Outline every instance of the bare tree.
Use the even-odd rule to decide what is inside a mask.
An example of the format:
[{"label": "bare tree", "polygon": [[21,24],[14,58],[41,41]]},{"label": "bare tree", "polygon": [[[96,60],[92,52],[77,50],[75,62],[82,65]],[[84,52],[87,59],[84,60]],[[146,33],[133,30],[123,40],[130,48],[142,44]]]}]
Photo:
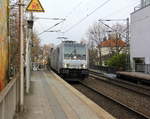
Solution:
[{"label": "bare tree", "polygon": [[87,37],[89,41],[89,44],[92,50],[93,50],[94,45],[95,46],[99,46],[96,48],[98,48],[99,62],[100,65],[102,65],[102,57],[101,46],[99,45],[103,40],[106,35],[106,29],[103,25],[99,23],[96,23],[90,27],[87,32]]},{"label": "bare tree", "polygon": [[114,33],[116,34],[109,34],[108,36],[108,40],[109,44],[108,42],[107,46],[109,50],[109,56],[112,56],[116,54],[120,54],[122,51],[123,53],[123,51],[126,46],[126,45],[125,41],[123,41],[120,34]]},{"label": "bare tree", "polygon": [[[14,69],[18,71],[19,69],[19,56],[20,52],[19,54],[20,47],[19,34],[18,35],[19,31],[19,24],[18,19],[19,18],[18,14],[19,16],[18,11],[19,7],[18,4],[18,0],[9,0],[9,23],[8,21],[9,25],[9,39],[10,37],[9,42],[9,60],[10,70],[10,74],[12,74],[12,68],[14,71]],[[24,25],[26,25],[26,19],[24,16]],[[25,34],[26,34],[26,31],[24,27],[24,34]],[[25,37],[27,35],[25,35],[24,36]],[[26,1],[28,0],[24,0]],[[25,40],[25,38],[23,39]]]},{"label": "bare tree", "polygon": [[54,48],[54,44],[44,44],[46,45],[42,46],[43,58],[43,59],[45,62],[45,63],[48,67],[48,69],[50,65],[51,53],[52,49]]},{"label": "bare tree", "polygon": [[36,33],[33,33],[32,40],[32,47],[31,51],[32,59],[33,62],[37,62],[36,61],[41,55],[41,58],[43,54],[42,49],[42,47],[40,45],[40,40]]},{"label": "bare tree", "polygon": [[9,12],[9,39],[10,37],[9,42],[9,75],[12,76],[15,74],[15,70],[18,71],[19,69],[19,48],[20,44],[19,46],[18,31],[18,26],[19,28],[18,19],[18,5],[17,0],[10,0],[9,3],[10,7]]},{"label": "bare tree", "polygon": [[116,54],[119,54],[126,46],[125,40],[127,39],[125,39],[126,35],[126,26],[123,24],[121,24],[117,23],[113,25],[112,28],[113,29],[115,29],[111,32],[112,33],[108,35],[108,40],[112,40],[114,43],[114,45],[110,44],[110,51],[112,56]]},{"label": "bare tree", "polygon": [[[125,45],[126,35],[126,26],[123,24],[121,24],[117,23],[111,26],[106,25],[102,23],[103,24],[97,23],[96,23],[94,24],[90,27],[89,28],[87,32],[87,38],[89,42],[88,44],[91,51],[90,52],[90,58],[92,58],[90,62],[93,63],[96,58],[97,60],[98,58],[99,65],[102,65],[102,50],[103,46],[102,45],[103,41],[109,41],[107,40],[113,41],[109,43],[107,47],[108,47],[110,54],[109,52],[109,56],[114,56],[112,55],[118,54],[125,48],[126,44]],[[97,48],[98,48],[98,50],[97,55],[96,52],[93,50]],[[96,56],[93,56],[91,55],[95,55]],[[94,57],[95,59],[93,59]]]}]

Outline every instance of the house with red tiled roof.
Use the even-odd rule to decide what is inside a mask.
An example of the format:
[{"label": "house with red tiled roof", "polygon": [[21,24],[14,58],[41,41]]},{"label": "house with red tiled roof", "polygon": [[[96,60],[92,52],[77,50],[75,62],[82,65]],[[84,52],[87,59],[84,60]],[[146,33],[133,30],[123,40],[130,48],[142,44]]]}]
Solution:
[{"label": "house with red tiled roof", "polygon": [[116,40],[110,39],[112,40],[107,40],[102,42],[100,45],[103,47],[119,47],[117,46],[121,47],[125,47],[126,45],[126,43],[122,40]]},{"label": "house with red tiled roof", "polygon": [[108,40],[104,40],[103,43],[102,41],[98,47],[98,49],[101,49],[101,54],[103,65],[104,65],[105,60],[106,60],[116,54],[119,54],[127,52],[126,51],[126,47],[127,45],[125,41],[121,40],[121,38],[116,38],[116,36],[114,35],[110,35],[112,36],[109,36]]},{"label": "house with red tiled roof", "polygon": [[102,56],[109,55],[114,55],[116,53],[123,53],[123,51],[124,51],[126,47],[126,43],[122,40],[116,40],[113,39],[104,41],[100,44],[102,55]]}]

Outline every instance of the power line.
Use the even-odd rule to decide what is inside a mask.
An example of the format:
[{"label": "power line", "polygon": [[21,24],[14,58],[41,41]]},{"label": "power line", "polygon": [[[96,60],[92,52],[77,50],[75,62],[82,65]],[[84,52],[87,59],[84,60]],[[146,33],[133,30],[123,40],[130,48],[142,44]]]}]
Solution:
[{"label": "power line", "polygon": [[124,10],[132,7],[133,7],[133,4],[136,4],[140,2],[138,1],[135,2],[135,1],[129,5],[127,5],[122,8],[117,9],[117,10],[112,12],[102,18],[104,18],[109,17],[115,14],[119,14],[117,13],[121,14],[119,13],[126,11]]},{"label": "power line", "polygon": [[[83,3],[83,1],[81,1],[73,7],[72,10],[71,9],[69,13],[68,11],[68,15],[67,13],[65,17],[66,19],[77,9],[75,8],[79,8]],[[88,0],[88,1],[89,1],[90,0]],[[62,25],[62,27],[63,27],[63,26]]]},{"label": "power line", "polygon": [[[116,21],[114,20],[119,21],[119,19],[116,19],[104,20],[100,19],[99,21],[105,26],[116,32],[116,31],[117,30],[113,28],[103,22],[104,21]],[[117,32],[121,34],[122,37],[126,38],[126,36],[125,36],[120,32],[117,31]],[[127,21],[129,19],[120,19],[122,21]],[[127,30],[128,30],[128,29],[127,28]]]},{"label": "power line", "polygon": [[73,8],[68,14],[68,15],[65,16],[66,19],[70,14],[72,14],[73,11],[80,6],[83,2],[84,1],[81,1],[74,7]]},{"label": "power line", "polygon": [[37,17],[34,19],[39,19],[52,20],[63,20],[61,22],[57,23],[49,28],[38,34],[39,35],[41,35],[46,32],[49,32],[49,30],[64,22],[69,15],[78,7],[84,2],[82,1],[81,1],[68,13],[69,14],[64,17],[66,18],[41,18]]},{"label": "power line", "polygon": [[86,16],[79,21],[75,24],[73,25],[64,32],[65,33],[69,31],[78,25],[90,16],[99,9],[103,7],[105,5],[110,1],[112,0],[108,0],[106,1],[95,9],[90,13],[86,15],[88,16]]},{"label": "power line", "polygon": [[43,34],[43,33],[47,32],[51,29],[57,26],[63,22],[65,21],[61,21],[61,22],[55,24],[49,28],[38,34],[39,35]]},{"label": "power line", "polygon": [[33,18],[37,20],[39,19],[42,20],[40,19],[47,20],[67,20],[64,18],[50,18],[38,17]]},{"label": "power line", "polygon": [[[49,30],[57,26],[62,23],[67,19],[65,18],[45,18],[39,17],[35,17],[35,19],[39,19],[52,20],[63,20],[61,22],[57,23],[49,28],[45,30],[38,34],[39,35],[41,35],[46,32],[49,32]],[[79,3],[75,6],[71,12],[68,13],[70,14],[65,16],[68,17],[72,12],[72,11],[82,4],[82,1],[79,2],[81,3]]]},{"label": "power line", "polygon": [[[129,5],[127,5],[124,8],[119,9],[109,14],[110,14],[104,17],[106,17],[111,15],[112,16],[113,14],[115,14],[115,13],[121,13],[117,11],[121,11],[121,10],[124,11],[124,9],[126,9],[129,8]],[[136,2],[134,1],[134,3],[131,3],[132,6],[133,6],[133,4],[137,4],[139,1],[138,2],[137,1]],[[75,24],[72,27],[74,27],[79,24],[78,23],[80,23],[80,21],[77,23]],[[72,29],[71,27],[69,29],[64,32],[67,32]],[[84,18],[83,18],[84,21]],[[82,22],[82,20],[81,21]],[[123,10],[122,9],[123,9]]]},{"label": "power line", "polygon": [[[71,14],[73,13],[74,10],[75,12],[76,8],[80,8],[78,7],[80,6],[85,2],[81,1],[77,4],[75,4],[77,5],[73,7],[73,9],[64,17],[66,18]],[[87,0],[86,3],[87,3],[91,0]],[[93,1],[92,0],[92,2],[93,2]]]}]

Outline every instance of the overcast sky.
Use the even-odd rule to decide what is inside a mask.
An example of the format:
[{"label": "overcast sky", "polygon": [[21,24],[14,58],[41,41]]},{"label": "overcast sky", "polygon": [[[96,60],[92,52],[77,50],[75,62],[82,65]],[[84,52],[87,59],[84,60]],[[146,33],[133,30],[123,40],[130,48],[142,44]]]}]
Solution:
[{"label": "overcast sky", "polygon": [[[125,19],[130,16],[130,13],[134,11],[134,7],[138,5],[140,2],[140,0],[111,0],[104,5],[103,5],[107,0],[40,0],[45,10],[45,13],[34,13],[35,18],[36,17],[45,18],[63,18],[67,19],[63,23],[52,29],[50,30],[60,30],[66,33],[56,33],[46,32],[40,35],[39,35],[42,44],[47,44],[52,43],[57,44],[61,42],[61,40],[56,38],[64,36],[67,37],[71,40],[79,41],[83,38],[86,37],[86,33],[88,29],[93,23],[98,22],[99,19]],[[37,19],[39,20],[35,20],[35,24],[34,29],[36,32],[38,34],[42,32],[60,21],[44,19]],[[93,14],[88,17],[87,18],[86,17],[98,7],[100,7]],[[86,18],[87,19],[83,20],[80,24],[76,24],[84,18]]]}]

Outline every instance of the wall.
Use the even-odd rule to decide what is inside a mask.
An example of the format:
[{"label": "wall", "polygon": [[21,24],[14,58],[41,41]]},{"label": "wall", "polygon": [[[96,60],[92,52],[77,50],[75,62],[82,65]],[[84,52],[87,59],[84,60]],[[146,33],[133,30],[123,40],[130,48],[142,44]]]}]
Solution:
[{"label": "wall", "polygon": [[150,6],[148,6],[135,12],[131,14],[131,39],[130,43],[131,47],[131,59],[135,57],[138,58],[145,58],[145,62],[146,64],[150,64]]},{"label": "wall", "polygon": [[3,89],[5,84],[6,84],[6,80],[8,67],[8,49],[7,34],[7,12],[8,14],[7,3],[9,1],[5,0],[0,0],[0,92]]}]

